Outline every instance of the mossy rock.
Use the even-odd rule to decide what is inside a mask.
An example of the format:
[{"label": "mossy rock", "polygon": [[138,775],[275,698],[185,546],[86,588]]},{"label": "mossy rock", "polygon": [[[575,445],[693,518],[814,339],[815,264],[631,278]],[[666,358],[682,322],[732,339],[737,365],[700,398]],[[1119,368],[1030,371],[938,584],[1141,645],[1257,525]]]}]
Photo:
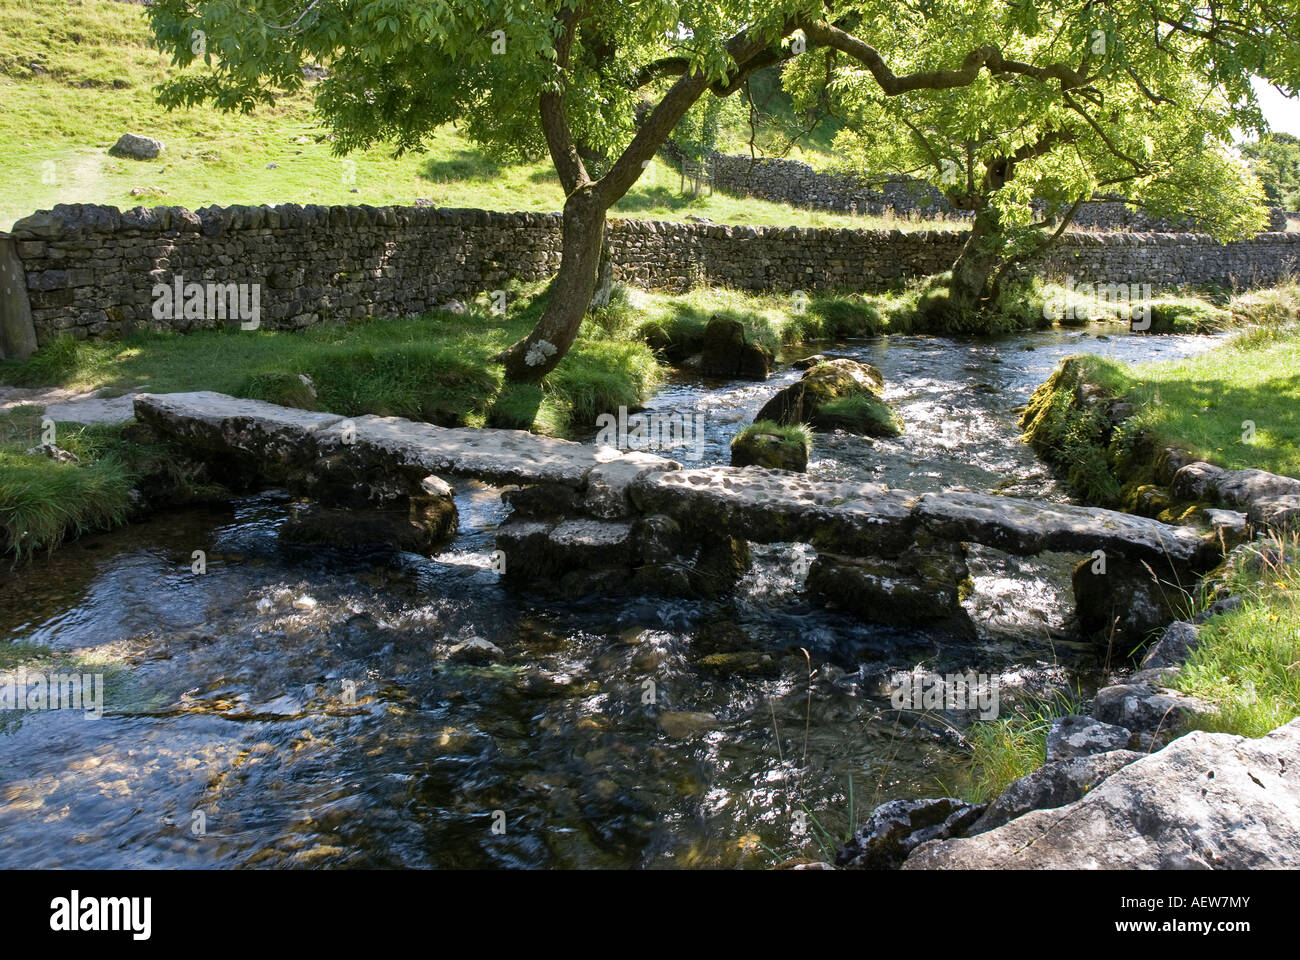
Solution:
[{"label": "mossy rock", "polygon": [[896,437],[902,435],[904,428],[902,420],[889,404],[874,394],[860,394],[833,401],[820,407],[814,417],[813,423],[818,429],[827,430],[839,429],[855,434],[876,437]]},{"label": "mossy rock", "polygon": [[311,380],[304,375],[280,372],[264,372],[251,376],[241,392],[246,397],[284,406],[308,410],[317,410],[317,393]]},{"label": "mossy rock", "polygon": [[1128,512],[1148,517],[1157,517],[1172,506],[1173,500],[1167,488],[1153,484],[1141,484],[1127,488],[1123,502],[1123,509]]},{"label": "mossy rock", "polygon": [[704,332],[700,364],[700,372],[707,376],[760,380],[766,380],[769,374],[772,357],[763,347],[747,340],[744,325],[738,319],[715,314],[709,321]]},{"label": "mossy rock", "polygon": [[781,391],[760,410],[755,422],[768,421],[784,425],[808,423],[821,430],[841,429],[866,436],[899,436],[903,431],[902,421],[880,396],[884,380],[879,371],[870,365],[847,359],[836,359],[816,364],[805,371],[802,379]]},{"label": "mossy rock", "polygon": [[744,428],[733,440],[731,446],[731,465],[740,467],[754,465],[772,469],[781,469],[796,472],[806,471],[812,444],[810,432],[802,424],[790,426],[776,424],[770,421],[760,421]]}]

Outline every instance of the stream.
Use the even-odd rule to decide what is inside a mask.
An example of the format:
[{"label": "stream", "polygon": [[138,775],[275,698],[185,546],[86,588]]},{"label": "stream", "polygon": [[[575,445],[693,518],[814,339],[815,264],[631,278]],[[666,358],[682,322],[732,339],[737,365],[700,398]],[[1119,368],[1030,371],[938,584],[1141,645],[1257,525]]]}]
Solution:
[{"label": "stream", "polygon": [[[113,532],[88,536],[0,575],[0,643],[48,645],[59,669],[104,674],[104,715],[96,720],[74,710],[0,711],[0,867],[767,867],[793,857],[822,859],[870,809],[885,800],[961,793],[968,764],[957,733],[971,716],[899,714],[883,683],[892,670],[976,671],[998,678],[1004,712],[1017,691],[1095,688],[1106,665],[1074,632],[1069,575],[1076,556],[1011,557],[985,547],[971,549],[973,637],[865,625],[804,598],[799,591],[809,547],[755,544],[753,568],[730,597],[707,601],[615,595],[561,603],[504,591],[492,569],[493,531],[508,512],[490,486],[456,482],[461,533],[441,556],[358,556],[280,544],[276,534],[294,501],[274,490],[218,508],[177,509]],[[1028,333],[979,342],[907,335],[786,350],[784,362],[819,351],[877,365],[908,432],[896,441],[817,435],[809,472],[814,477],[879,482],[910,491],[965,489],[1065,500],[1046,468],[1018,437],[1018,410],[1065,355],[1090,351],[1137,364],[1211,349],[1214,337],[1132,335],[1110,326]],[[798,371],[781,365],[767,383],[714,382],[677,374],[649,404],[649,411],[701,413],[707,432],[701,464],[727,463],[729,439]],[[480,666],[447,658],[451,644],[483,637],[506,653],[500,663]],[[190,569],[194,550],[206,551],[206,573]],[[712,656],[740,652],[769,654],[761,661]]]}]

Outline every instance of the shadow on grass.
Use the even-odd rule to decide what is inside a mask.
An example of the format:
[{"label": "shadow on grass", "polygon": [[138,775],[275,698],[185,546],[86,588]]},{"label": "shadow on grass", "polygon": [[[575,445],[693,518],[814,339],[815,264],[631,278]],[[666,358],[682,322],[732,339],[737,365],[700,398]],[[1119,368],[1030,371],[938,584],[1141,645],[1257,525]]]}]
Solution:
[{"label": "shadow on grass", "polygon": [[458,149],[448,156],[430,160],[424,165],[420,175],[433,182],[487,182],[497,179],[508,170],[510,165],[489,157],[481,151]]},{"label": "shadow on grass", "polygon": [[703,193],[698,197],[680,194],[666,187],[657,186],[626,195],[615,205],[612,212],[619,213],[630,213],[645,212],[665,208],[672,211],[687,210],[703,205],[706,197]]}]

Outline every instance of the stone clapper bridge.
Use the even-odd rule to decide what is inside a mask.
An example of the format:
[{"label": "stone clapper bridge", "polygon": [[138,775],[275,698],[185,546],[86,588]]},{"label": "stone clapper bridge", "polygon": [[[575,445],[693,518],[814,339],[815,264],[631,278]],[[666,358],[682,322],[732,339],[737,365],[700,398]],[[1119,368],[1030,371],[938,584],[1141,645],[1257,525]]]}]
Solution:
[{"label": "stone clapper bridge", "polygon": [[[1105,624],[1148,629],[1168,583],[1190,583],[1223,555],[1217,534],[1109,510],[971,492],[909,493],[879,485],[821,481],[781,470],[719,466],[691,470],[663,457],[509,430],[454,428],[372,415],[350,418],[206,392],[135,396],[136,419],[208,466],[214,477],[237,489],[277,486],[312,499],[317,522],[291,522],[281,532],[310,542],[383,543],[432,555],[456,534],[457,518],[451,488],[441,477],[474,479],[505,488],[501,497],[514,508],[496,534],[506,584],[572,596],[625,586],[646,592],[712,596],[728,590],[749,566],[749,542],[810,544],[817,554],[807,569],[806,589],[871,623],[931,623],[964,619],[965,543],[973,542],[1021,555],[1055,551],[1088,555],[1073,577],[1077,599],[1103,611]],[[1105,553],[1104,573],[1097,572],[1096,550]]]}]

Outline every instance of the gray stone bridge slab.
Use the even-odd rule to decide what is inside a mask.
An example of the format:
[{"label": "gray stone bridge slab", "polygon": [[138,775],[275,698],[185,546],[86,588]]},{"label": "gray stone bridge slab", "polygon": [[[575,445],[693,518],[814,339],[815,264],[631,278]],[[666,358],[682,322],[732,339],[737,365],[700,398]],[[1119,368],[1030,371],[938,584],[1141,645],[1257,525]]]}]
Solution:
[{"label": "gray stone bridge slab", "polygon": [[263,464],[273,479],[277,465],[310,471],[314,461],[352,464],[344,470],[415,477],[429,474],[479,479],[496,485],[555,485],[572,490],[579,513],[608,524],[628,525],[641,516],[666,515],[698,539],[730,537],[759,542],[807,542],[820,549],[853,556],[896,556],[923,534],[934,540],[981,543],[1019,555],[1055,551],[1089,554],[1096,550],[1150,564],[1157,573],[1204,566],[1213,559],[1214,546],[1195,529],[1104,509],[968,492],[913,494],[876,485],[820,481],[798,474],[752,467],[684,469],[671,460],[508,430],[447,428],[395,418],[362,416],[350,419],[207,392],[136,396],[136,418],[209,459],[237,456]]}]

